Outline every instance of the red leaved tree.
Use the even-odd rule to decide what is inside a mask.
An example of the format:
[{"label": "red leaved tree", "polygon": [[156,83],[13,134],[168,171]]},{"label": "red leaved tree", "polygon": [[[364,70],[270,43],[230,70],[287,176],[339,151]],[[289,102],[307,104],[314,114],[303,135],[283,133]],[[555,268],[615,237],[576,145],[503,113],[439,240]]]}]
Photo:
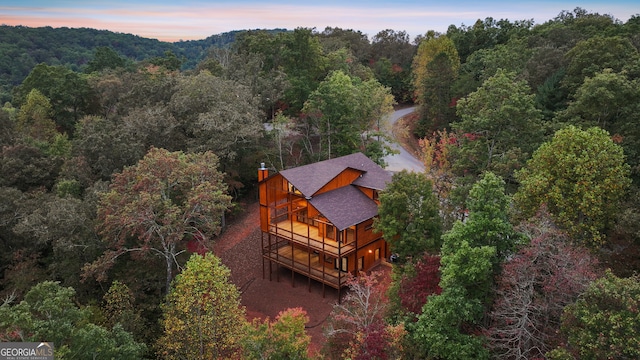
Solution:
[{"label": "red leaved tree", "polygon": [[398,291],[398,296],[403,309],[414,314],[420,314],[422,311],[422,307],[426,302],[428,296],[435,294],[440,294],[442,290],[439,285],[440,279],[440,257],[432,255],[426,254],[414,265],[414,269],[409,276],[406,272],[402,277]]},{"label": "red leaved tree", "polygon": [[349,291],[341,303],[335,305],[333,310],[328,319],[325,329],[325,334],[327,341],[323,350],[328,359],[345,357],[357,359],[386,359],[391,354],[399,354],[404,332],[403,326],[397,327],[389,326],[383,321],[387,309],[388,301],[385,295],[387,289],[379,282],[382,272],[373,272],[369,274],[363,274],[357,277],[350,277],[348,281]]}]

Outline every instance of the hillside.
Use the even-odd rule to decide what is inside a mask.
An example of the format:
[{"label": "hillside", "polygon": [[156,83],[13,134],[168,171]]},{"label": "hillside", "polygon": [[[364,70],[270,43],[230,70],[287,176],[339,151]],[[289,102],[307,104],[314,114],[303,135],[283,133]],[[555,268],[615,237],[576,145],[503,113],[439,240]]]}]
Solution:
[{"label": "hillside", "polygon": [[[21,26],[11,26],[1,25],[0,30],[0,87],[0,101],[3,103],[10,100],[11,89],[22,82],[36,64],[43,63],[50,65],[64,65],[75,71],[80,71],[93,56],[96,48],[106,46],[111,48],[124,57],[133,61],[138,61],[154,57],[162,56],[166,51],[172,51],[177,57],[185,59],[184,69],[192,68],[206,55],[209,48],[214,47],[224,47],[234,42],[237,35],[245,30],[233,31],[211,36],[201,40],[182,41],[173,43],[146,38],[134,35],[87,28],[57,28],[47,27],[33,28]],[[284,29],[275,29],[270,31],[278,32],[287,31]]]}]

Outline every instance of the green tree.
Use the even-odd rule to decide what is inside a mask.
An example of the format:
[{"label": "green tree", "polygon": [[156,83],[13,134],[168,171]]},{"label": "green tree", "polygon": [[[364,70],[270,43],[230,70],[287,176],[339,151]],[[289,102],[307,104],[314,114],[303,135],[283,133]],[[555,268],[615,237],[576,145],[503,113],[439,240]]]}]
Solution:
[{"label": "green tree", "polygon": [[98,72],[107,69],[115,69],[124,67],[126,63],[125,59],[123,58],[114,50],[110,47],[103,46],[96,48],[93,59],[89,61],[85,70],[88,73],[94,72]]},{"label": "green tree", "polygon": [[281,311],[277,316],[274,322],[270,322],[268,318],[262,322],[258,319],[254,319],[253,323],[247,326],[246,334],[243,338],[243,358],[250,360],[260,360],[265,359],[284,360],[288,359],[295,360],[301,360],[308,359],[308,348],[311,341],[311,337],[305,333],[305,325],[309,320],[305,311],[301,308],[291,308]]},{"label": "green tree", "polygon": [[552,359],[572,358],[577,359],[634,359],[640,357],[640,313],[637,309],[640,305],[640,280],[637,275],[629,278],[617,278],[611,271],[607,271],[604,277],[594,281],[575,303],[566,307],[562,319],[562,332],[566,335],[568,340],[565,346],[551,352],[548,356]]},{"label": "green tree", "polygon": [[463,25],[459,27],[453,25],[449,26],[446,35],[451,38],[459,52],[462,61],[466,62],[471,54],[475,53],[484,49],[491,49],[497,45],[506,43],[510,39],[516,37],[522,37],[527,35],[534,25],[533,20],[522,20],[511,23],[506,19],[497,20],[491,17],[488,17],[483,20],[479,19],[472,25],[467,26]]},{"label": "green tree", "polygon": [[31,190],[42,187],[48,190],[52,188],[59,173],[62,162],[60,158],[49,156],[42,150],[34,146],[24,145],[14,145],[16,146],[5,147],[0,150],[0,186],[10,186],[15,187],[23,191]]},{"label": "green tree", "polygon": [[[133,165],[144,156],[146,150],[142,142],[146,139],[145,135],[138,137],[127,126],[115,121],[96,116],[87,116],[80,120],[76,127],[76,133],[72,142],[74,155],[85,159],[92,170],[91,176],[105,180],[109,180],[113,173],[121,172],[124,167]],[[155,128],[153,124],[148,124],[147,131],[151,131]]]},{"label": "green tree", "polygon": [[178,79],[169,103],[169,111],[176,120],[178,126],[182,128],[188,138],[188,147],[196,151],[212,151],[224,161],[232,161],[239,148],[245,147],[260,138],[262,134],[262,127],[259,114],[255,100],[247,87],[240,85],[235,82],[216,77],[207,72],[202,72],[194,76],[182,76]]},{"label": "green tree", "polygon": [[98,208],[98,229],[103,238],[107,249],[101,258],[85,267],[85,276],[96,273],[99,280],[105,279],[105,271],[122,255],[133,252],[143,255],[151,254],[159,256],[166,263],[166,291],[169,291],[170,283],[173,278],[174,267],[181,268],[177,256],[186,249],[186,242],[193,239],[202,242],[203,247],[210,246],[210,238],[218,235],[221,230],[221,219],[230,205],[230,197],[226,193],[226,186],[222,183],[223,174],[218,171],[218,157],[211,152],[187,154],[152,148],[143,159],[134,166],[125,168],[121,173],[115,174],[108,192],[102,194]]},{"label": "green tree", "polygon": [[284,71],[287,75],[290,86],[285,90],[284,99],[288,105],[291,112],[296,115],[302,108],[307,99],[326,75],[326,59],[319,38],[313,34],[313,29],[303,28],[297,28],[292,32],[280,33],[278,37],[281,47],[277,47],[273,50],[279,51],[280,62]]},{"label": "green tree", "polygon": [[52,193],[28,194],[28,196],[19,206],[18,210],[21,215],[12,229],[15,234],[21,236],[24,240],[20,247],[30,252],[43,254],[42,265],[46,271],[49,279],[55,279],[60,280],[63,286],[72,286],[78,293],[78,298],[82,301],[88,301],[87,297],[95,296],[93,284],[81,283],[80,275],[83,265],[94,260],[105,250],[94,229],[95,213],[95,203],[89,200],[85,201],[72,197],[59,197]]},{"label": "green tree", "polygon": [[43,63],[36,66],[22,83],[13,90],[14,105],[21,107],[25,102],[29,93],[34,89],[38,90],[50,101],[52,108],[52,118],[62,131],[72,134],[76,123],[82,117],[93,113],[96,109],[96,99],[86,77],[63,66],[50,66]]},{"label": "green tree", "polygon": [[[483,301],[475,296],[478,289],[473,289],[478,283],[488,285],[486,279],[492,277],[492,263],[495,256],[495,249],[489,246],[475,247],[470,247],[466,241],[462,241],[454,253],[442,257],[442,275],[441,286],[443,290],[441,294],[429,296],[416,322],[406,325],[412,338],[411,344],[408,348],[415,353],[416,358],[435,359],[489,359],[489,353],[485,346],[485,341],[482,337],[472,334],[473,329],[478,327],[485,310]],[[460,272],[457,276],[454,271]]]},{"label": "green tree", "polygon": [[385,86],[390,88],[397,102],[403,103],[408,102],[412,99],[411,82],[411,66],[416,46],[410,42],[409,35],[404,31],[398,31],[386,29],[379,32],[372,38],[371,45],[371,57],[375,62],[372,67],[379,82]]},{"label": "green tree", "polygon": [[323,158],[331,158],[350,154],[357,151],[365,151],[369,142],[378,141],[366,132],[376,128],[391,111],[394,101],[389,89],[382,86],[375,80],[362,81],[358,78],[353,78],[341,71],[335,71],[328,76],[309,97],[303,110],[308,114],[307,118],[315,120],[314,128],[318,131],[321,138],[320,151]]},{"label": "green tree", "polygon": [[429,31],[419,44],[417,51],[412,63],[414,96],[418,103],[422,104],[426,101],[425,94],[425,86],[428,82],[428,78],[438,75],[433,71],[438,69],[433,67],[429,68],[429,64],[437,58],[440,54],[444,54],[449,61],[447,62],[452,74],[457,74],[460,67],[460,59],[453,41],[445,35],[438,35],[432,31]]},{"label": "green tree", "polygon": [[514,170],[522,166],[539,143],[542,135],[541,112],[535,108],[534,98],[525,82],[516,80],[516,74],[500,70],[483,84],[477,91],[458,101],[457,110],[460,120],[451,124],[458,137],[458,145],[453,148],[455,161],[452,168],[459,174],[468,173],[478,175],[484,171],[491,171],[509,180]]},{"label": "green tree", "polygon": [[380,195],[379,216],[375,223],[376,230],[382,232],[389,243],[392,252],[398,254],[400,262],[404,262],[413,257],[420,258],[424,252],[437,252],[441,244],[442,221],[439,215],[438,201],[434,194],[432,182],[423,174],[404,170],[393,175],[392,181]]},{"label": "green tree", "polygon": [[16,109],[12,107],[10,103],[6,103],[0,110],[0,147],[8,146],[13,145],[16,139],[16,121],[14,120],[16,112]]},{"label": "green tree", "polygon": [[57,132],[55,122],[51,119],[52,107],[48,99],[37,89],[32,89],[27,96],[24,103],[20,108],[17,115],[17,130],[25,136],[29,137],[37,141],[46,142],[51,141],[54,136]]},{"label": "green tree", "polygon": [[325,29],[320,33],[318,35],[320,42],[323,46],[325,53],[329,53],[343,49],[346,50],[353,55],[358,63],[364,63],[370,58],[370,49],[371,47],[367,35],[359,31],[351,29],[344,29],[336,27],[325,27]]},{"label": "green tree", "polygon": [[605,69],[610,68],[615,72],[619,72],[627,65],[637,62],[640,57],[638,50],[629,39],[619,36],[608,37],[602,34],[579,42],[566,54],[568,61],[567,72],[564,83],[572,94],[583,82],[586,77],[592,77],[597,73]]},{"label": "green tree", "polygon": [[422,101],[419,101],[421,115],[415,130],[414,131],[415,135],[421,138],[438,130],[442,130],[448,128],[450,123],[455,119],[455,106],[452,106],[453,99],[452,88],[453,83],[457,76],[452,67],[450,58],[444,53],[439,53],[432,61],[427,64],[427,70],[431,75],[425,78],[422,85],[423,89],[423,96]]},{"label": "green tree", "polygon": [[152,64],[161,67],[169,71],[175,71],[179,70],[182,65],[186,60],[184,57],[180,58],[171,50],[164,51],[164,56],[154,57],[148,61]]},{"label": "green tree", "polygon": [[121,326],[116,326],[109,330],[90,322],[90,313],[87,308],[79,308],[74,301],[75,290],[71,287],[65,288],[55,282],[47,281],[33,287],[21,302],[12,306],[9,301],[5,301],[0,307],[0,341],[41,341],[45,339],[54,343],[56,359],[76,359],[81,358],[104,359],[140,359],[147,348],[144,344],[135,342],[131,334],[123,330]]},{"label": "green tree", "polygon": [[620,207],[620,202],[630,184],[629,167],[625,162],[622,148],[613,142],[608,133],[602,129],[593,127],[586,130],[582,130],[572,125],[558,131],[550,141],[545,143],[536,151],[523,169],[517,172],[516,177],[521,185],[513,198],[524,217],[531,217],[544,203],[555,222],[566,230],[571,237],[591,247],[598,247],[605,242],[604,232],[612,226]]},{"label": "green tree", "polygon": [[187,263],[183,272],[176,277],[173,288],[167,296],[163,309],[163,317],[164,334],[157,342],[158,351],[164,359],[225,359],[232,358],[239,353],[246,324],[244,308],[240,304],[240,294],[235,285],[230,282],[230,270],[221,263],[220,259],[211,253],[203,255],[193,254]]},{"label": "green tree", "polygon": [[507,219],[508,199],[504,192],[504,181],[489,171],[472,187],[469,197],[469,217],[465,222],[457,221],[451,230],[444,234],[441,256],[441,278],[440,282],[441,294],[429,296],[415,324],[406,324],[412,336],[412,342],[421,358],[456,359],[489,359],[489,351],[484,347],[485,339],[473,333],[477,331],[488,303],[492,280],[498,271],[500,263],[513,247],[518,237]]},{"label": "green tree", "polygon": [[519,235],[514,230],[509,218],[510,198],[506,193],[504,180],[495,174],[487,171],[473,186],[469,193],[469,197],[466,203],[469,212],[468,217],[464,222],[457,222],[447,236],[458,236],[469,242],[470,246],[474,247],[487,245],[495,248],[498,260],[495,264],[500,262],[513,251],[515,246],[521,240]]},{"label": "green tree", "polygon": [[556,115],[555,121],[561,123],[568,123],[576,126],[587,127],[597,126],[609,132],[623,148],[627,157],[627,161],[631,166],[633,170],[640,162],[640,88],[638,79],[631,80],[627,72],[615,73],[610,69],[606,69],[585,79],[574,95],[574,99],[565,110]]}]

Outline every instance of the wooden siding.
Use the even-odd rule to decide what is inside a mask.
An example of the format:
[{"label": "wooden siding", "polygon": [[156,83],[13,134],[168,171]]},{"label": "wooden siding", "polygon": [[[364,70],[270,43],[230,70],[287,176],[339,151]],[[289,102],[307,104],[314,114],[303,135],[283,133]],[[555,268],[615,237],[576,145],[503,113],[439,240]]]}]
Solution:
[{"label": "wooden siding", "polygon": [[[353,235],[347,236],[347,230],[330,237],[327,230],[334,226],[294,188],[289,183],[282,175],[276,174],[259,182],[260,223],[262,236],[263,277],[265,262],[268,262],[270,270],[272,265],[282,266],[303,275],[339,290],[346,285],[347,273],[357,274],[359,259],[363,259],[363,270],[367,271],[388,256],[388,246],[380,234],[372,230],[373,219],[369,219],[350,228]],[[360,171],[347,168],[319,190],[314,195],[330,191],[341,187],[348,186],[361,175]],[[358,188],[369,198],[374,197],[374,191],[366,188]],[[341,266],[344,258],[348,267],[342,271],[336,268]],[[375,260],[376,249],[378,249],[380,258]],[[271,279],[271,270],[268,277]]]},{"label": "wooden siding", "polygon": [[356,170],[348,168],[343,171],[337,176],[325,185],[312,196],[314,196],[342,187],[350,185],[355,180],[361,175],[361,171]]},{"label": "wooden siding", "polygon": [[382,233],[378,232],[374,232],[373,225],[374,219],[370,219],[357,225],[356,228],[357,237],[359,240],[359,247],[365,246],[369,243],[382,237]]}]

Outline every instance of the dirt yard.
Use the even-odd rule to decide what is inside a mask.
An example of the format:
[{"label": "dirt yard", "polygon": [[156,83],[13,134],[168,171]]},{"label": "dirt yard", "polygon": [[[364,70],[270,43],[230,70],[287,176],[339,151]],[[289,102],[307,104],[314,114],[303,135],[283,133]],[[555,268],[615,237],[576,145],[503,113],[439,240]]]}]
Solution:
[{"label": "dirt yard", "polygon": [[260,253],[261,241],[261,234],[259,226],[259,206],[256,202],[243,206],[244,213],[232,220],[214,247],[215,253],[231,271],[231,280],[237,285],[241,292],[242,303],[246,308],[247,316],[249,320],[256,318],[264,319],[268,317],[273,320],[280,311],[296,307],[303,308],[307,313],[310,320],[307,324],[307,332],[312,338],[311,353],[318,351],[324,342],[322,331],[323,324],[338,299],[338,291],[329,287],[325,287],[323,296],[322,285],[312,280],[310,289],[308,279],[299,275],[294,275],[292,287],[292,272],[281,267],[277,272],[274,265],[271,282],[269,278],[268,270],[269,263],[265,264],[265,276],[263,280],[263,267]]},{"label": "dirt yard", "polygon": [[[261,234],[259,226],[259,206],[257,202],[242,205],[243,213],[230,221],[228,226],[217,242],[214,248],[214,252],[231,271],[231,280],[240,289],[242,305],[246,307],[247,316],[250,321],[256,318],[273,320],[279,312],[291,308],[299,307],[305,310],[310,320],[306,326],[307,333],[311,336],[310,354],[314,354],[319,351],[325,340],[323,334],[323,326],[334,305],[338,300],[338,291],[327,286],[323,288],[322,284],[297,274],[293,276],[291,271],[284,268],[278,270],[274,267],[269,280],[269,264],[265,262],[265,271],[263,279],[263,265],[260,252],[261,244]],[[379,266],[373,271],[386,271],[386,280],[382,286],[387,287],[391,268],[387,266]],[[342,289],[343,298],[347,289]]]}]

